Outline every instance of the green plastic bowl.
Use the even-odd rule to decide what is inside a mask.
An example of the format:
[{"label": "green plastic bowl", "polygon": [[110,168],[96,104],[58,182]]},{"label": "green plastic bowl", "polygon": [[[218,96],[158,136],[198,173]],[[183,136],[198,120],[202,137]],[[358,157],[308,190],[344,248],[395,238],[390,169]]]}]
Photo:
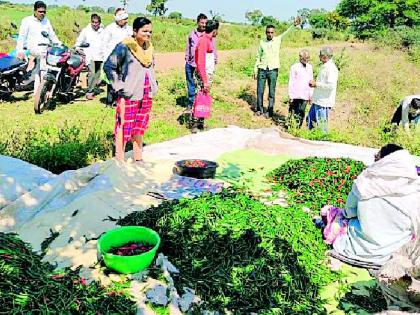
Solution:
[{"label": "green plastic bowl", "polygon": [[[109,268],[123,274],[137,273],[147,268],[152,262],[155,256],[160,243],[160,237],[156,232],[149,228],[136,226],[126,226],[110,230],[102,235],[98,241],[97,245],[98,251],[103,258],[105,265]],[[154,246],[151,250],[142,254],[133,256],[121,256],[108,253],[109,250],[114,247],[119,247],[130,242],[144,242]]]}]

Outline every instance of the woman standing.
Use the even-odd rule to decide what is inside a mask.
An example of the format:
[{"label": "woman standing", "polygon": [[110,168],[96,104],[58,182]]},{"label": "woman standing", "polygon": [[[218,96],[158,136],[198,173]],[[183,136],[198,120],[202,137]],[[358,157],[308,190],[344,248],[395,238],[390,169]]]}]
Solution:
[{"label": "woman standing", "polygon": [[134,20],[133,27],[133,37],[128,38],[116,46],[112,53],[105,62],[104,69],[106,75],[117,95],[117,103],[114,132],[116,151],[115,156],[117,160],[124,161],[125,144],[129,141],[133,141],[133,160],[138,161],[142,161],[142,154],[143,136],[148,127],[150,113],[152,106],[152,97],[156,95],[157,91],[157,83],[155,78],[154,63],[154,49],[151,42],[152,28],[152,24],[150,20],[144,17],[139,17]]}]

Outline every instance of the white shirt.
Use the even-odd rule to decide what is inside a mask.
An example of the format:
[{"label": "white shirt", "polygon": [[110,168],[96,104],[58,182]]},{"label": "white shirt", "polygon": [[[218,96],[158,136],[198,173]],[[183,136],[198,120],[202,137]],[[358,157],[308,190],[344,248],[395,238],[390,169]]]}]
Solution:
[{"label": "white shirt", "polygon": [[46,52],[46,46],[39,46],[39,44],[49,44],[49,39],[44,37],[41,33],[44,31],[48,33],[50,38],[53,43],[57,44],[61,44],[61,43],[55,33],[49,20],[45,17],[41,21],[36,18],[32,15],[24,18],[21,23],[16,49],[18,53],[23,52],[25,47],[30,51],[31,55],[38,56],[45,52]]},{"label": "white shirt", "polygon": [[84,28],[81,32],[76,42],[76,46],[80,46],[84,43],[88,43],[89,47],[83,49],[86,55],[86,63],[88,64],[92,61],[103,61],[102,48],[102,39],[104,31],[104,27],[101,25],[98,30],[95,31],[90,24]]},{"label": "white shirt", "polygon": [[214,52],[210,52],[212,53],[206,53],[206,74],[211,77],[214,73],[215,69],[215,64],[216,64],[215,60],[215,56]]},{"label": "white shirt", "polygon": [[338,76],[338,70],[332,59],[324,63],[326,64],[321,65],[317,79],[316,83],[316,87],[314,91],[313,96],[312,102],[322,107],[334,107],[336,100],[336,95]]},{"label": "white shirt", "polygon": [[304,66],[300,61],[291,66],[290,70],[289,79],[288,89],[289,93],[289,98],[292,100],[296,99],[307,100],[312,99],[313,89],[314,88],[310,88],[309,83],[313,78],[313,69],[312,65],[308,63]]},{"label": "white shirt", "polygon": [[416,98],[420,100],[420,95],[409,95],[411,96],[407,96],[399,103],[402,107],[401,123],[406,130],[410,129],[409,128],[409,113],[411,113],[414,115],[420,115],[420,109],[416,110],[415,109],[410,107],[412,100]]},{"label": "white shirt", "polygon": [[103,44],[102,47],[102,54],[105,62],[114,49],[116,45],[123,41],[124,39],[133,35],[133,31],[132,27],[127,24],[123,27],[120,27],[115,21],[105,28],[102,39]]}]

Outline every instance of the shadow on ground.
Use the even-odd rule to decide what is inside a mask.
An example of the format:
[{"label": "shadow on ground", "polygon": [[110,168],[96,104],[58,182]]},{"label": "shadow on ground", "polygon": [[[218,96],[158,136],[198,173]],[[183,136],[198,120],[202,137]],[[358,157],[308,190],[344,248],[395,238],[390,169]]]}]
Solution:
[{"label": "shadow on ground", "polygon": [[179,106],[186,108],[188,105],[188,97],[184,95],[182,96],[180,96],[176,98],[176,105]]},{"label": "shadow on ground", "polygon": [[371,314],[378,313],[387,309],[387,304],[385,299],[380,288],[375,280],[370,280],[368,281],[359,281],[352,285],[351,290],[342,297],[339,302],[339,308],[347,314]]}]

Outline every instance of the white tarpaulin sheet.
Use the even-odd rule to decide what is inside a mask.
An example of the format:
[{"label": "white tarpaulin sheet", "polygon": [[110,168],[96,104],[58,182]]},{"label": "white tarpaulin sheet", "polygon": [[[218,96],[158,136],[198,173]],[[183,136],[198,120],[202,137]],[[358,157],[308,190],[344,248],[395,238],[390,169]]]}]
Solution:
[{"label": "white tarpaulin sheet", "polygon": [[272,129],[260,130],[252,130],[230,127],[196,134],[145,147],[145,163],[122,163],[111,160],[98,163],[76,171],[68,171],[56,176],[30,164],[5,157],[0,157],[1,202],[0,221],[0,231],[17,232],[23,240],[31,243],[36,250],[40,249],[41,242],[50,235],[50,229],[61,234],[51,243],[45,259],[56,262],[59,267],[84,265],[84,276],[98,277],[97,271],[87,268],[97,262],[96,240],[85,241],[99,236],[104,232],[115,227],[115,222],[108,219],[123,217],[133,211],[144,210],[159,201],[147,194],[151,191],[160,191],[171,182],[174,161],[189,158],[198,158],[214,160],[224,153],[246,148],[255,148],[270,154],[283,154],[299,157],[313,156],[348,157],[362,161],[368,164],[373,163],[373,155],[378,150],[342,144],[310,141],[281,136],[278,132]]}]

